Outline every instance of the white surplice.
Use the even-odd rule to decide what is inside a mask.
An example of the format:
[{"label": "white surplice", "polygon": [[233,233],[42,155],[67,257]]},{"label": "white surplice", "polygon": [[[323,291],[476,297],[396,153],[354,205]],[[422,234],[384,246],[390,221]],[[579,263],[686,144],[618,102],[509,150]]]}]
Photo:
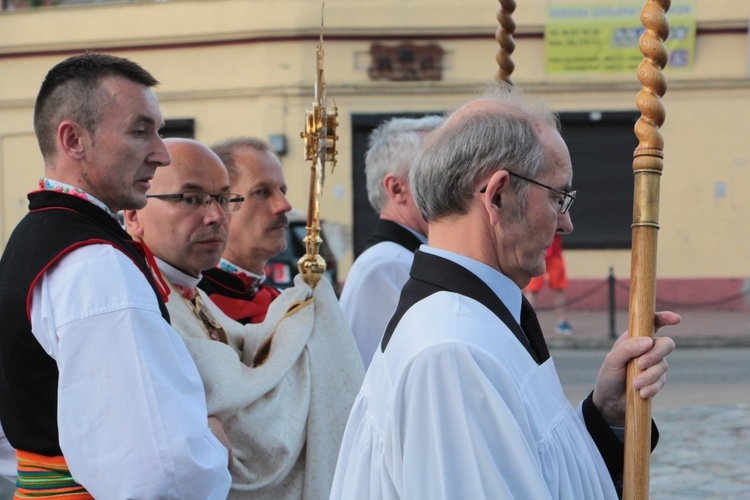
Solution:
[{"label": "white surplice", "polygon": [[356,258],[347,276],[340,300],[341,307],[353,332],[365,368],[368,367],[385,329],[397,305],[402,287],[407,281],[414,254],[403,246],[386,240],[370,247]]},{"label": "white surplice", "polygon": [[[551,358],[538,366],[504,323],[483,304],[456,293],[441,291],[420,300],[404,314],[384,351],[377,349],[349,418],[338,461],[331,499],[569,499],[617,499],[617,494],[605,464],[584,423],[581,407],[574,409],[564,395]],[[518,321],[521,300],[519,289],[503,275],[493,271],[492,286]]]}]

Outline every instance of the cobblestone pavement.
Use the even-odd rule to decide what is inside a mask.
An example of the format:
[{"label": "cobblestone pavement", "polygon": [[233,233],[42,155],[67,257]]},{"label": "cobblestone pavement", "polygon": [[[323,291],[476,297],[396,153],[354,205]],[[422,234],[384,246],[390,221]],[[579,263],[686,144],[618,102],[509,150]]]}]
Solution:
[{"label": "cobblestone pavement", "polygon": [[[651,457],[650,496],[652,500],[714,499],[729,500],[750,500],[750,401],[729,405],[682,407],[654,410],[653,415],[659,426],[661,433],[660,443]],[[0,479],[0,499],[11,499],[13,492],[12,485]]]},{"label": "cobblestone pavement", "polygon": [[651,458],[650,497],[655,500],[702,499],[750,499],[750,401],[726,405],[679,407],[653,411],[653,416],[660,428],[661,436],[659,444]]},{"label": "cobblestone pavement", "polygon": [[2,478],[0,478],[0,499],[5,500],[12,500],[14,495],[15,489],[14,484]]}]

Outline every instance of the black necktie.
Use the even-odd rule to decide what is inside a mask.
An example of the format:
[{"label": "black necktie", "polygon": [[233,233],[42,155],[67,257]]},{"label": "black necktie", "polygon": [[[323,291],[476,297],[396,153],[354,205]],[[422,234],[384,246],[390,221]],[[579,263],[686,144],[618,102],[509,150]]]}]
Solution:
[{"label": "black necktie", "polygon": [[520,316],[521,320],[520,324],[526,335],[532,349],[536,354],[539,364],[544,363],[550,356],[536,313],[526,297],[523,296],[521,312]]}]

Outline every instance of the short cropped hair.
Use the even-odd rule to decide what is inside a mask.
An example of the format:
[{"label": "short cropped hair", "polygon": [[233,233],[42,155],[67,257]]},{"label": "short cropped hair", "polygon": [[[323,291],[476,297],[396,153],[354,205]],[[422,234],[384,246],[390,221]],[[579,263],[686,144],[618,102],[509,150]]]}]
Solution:
[{"label": "short cropped hair", "polygon": [[[545,124],[559,131],[559,120],[540,102],[532,102],[526,99],[522,91],[506,84],[499,84],[481,98],[495,100],[507,104],[503,111],[492,108],[483,111],[478,110],[440,128],[428,138],[420,154],[415,160],[410,175],[410,183],[416,204],[423,218],[429,222],[445,216],[465,214],[481,179],[488,174],[502,169],[532,178],[542,175],[548,168],[543,147],[535,128]],[[520,216],[525,213],[528,188],[527,184],[514,177],[510,180],[520,199],[513,214]]]},{"label": "short cropped hair", "polygon": [[102,117],[106,96],[102,93],[101,82],[108,77],[121,77],[149,88],[155,86],[159,83],[151,74],[136,63],[124,58],[110,55],[88,52],[84,54],[73,56],[55,65],[47,74],[42,84],[36,100],[34,112],[34,128],[42,154],[46,161],[51,160],[55,154],[55,136],[58,126],[63,120],[70,119],[74,121],[94,136]]},{"label": "short cropped hair", "polygon": [[369,202],[376,212],[380,213],[386,200],[386,195],[383,183],[384,177],[390,173],[407,181],[409,172],[412,162],[417,155],[424,135],[439,127],[445,120],[444,116],[429,115],[421,118],[393,118],[379,125],[371,134],[369,138],[369,147],[365,157],[365,164],[366,184]]},{"label": "short cropped hair", "polygon": [[227,169],[229,175],[230,183],[233,185],[240,175],[239,169],[233,158],[233,154],[235,150],[241,147],[248,147],[261,152],[272,152],[272,148],[269,142],[263,139],[255,137],[237,137],[218,142],[210,147],[219,157]]}]

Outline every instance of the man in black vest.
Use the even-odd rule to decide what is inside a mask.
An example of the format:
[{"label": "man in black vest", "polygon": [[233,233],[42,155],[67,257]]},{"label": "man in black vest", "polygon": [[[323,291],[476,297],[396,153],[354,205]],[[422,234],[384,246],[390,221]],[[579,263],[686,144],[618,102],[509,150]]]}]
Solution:
[{"label": "man in black vest", "polygon": [[373,208],[379,215],[379,220],[374,232],[366,243],[366,249],[355,261],[347,276],[340,302],[355,337],[364,365],[368,366],[390,317],[396,307],[401,289],[407,280],[414,253],[421,244],[427,241],[427,225],[415,205],[408,179],[411,165],[425,136],[439,126],[445,120],[439,116],[427,116],[419,119],[403,118],[394,118],[382,124],[371,133],[369,140],[369,146],[365,159],[368,198]]},{"label": "man in black vest", "polygon": [[[632,383],[642,397],[651,398],[663,387],[667,364],[664,358],[675,348],[672,339],[621,338],[606,357],[592,394],[574,410],[564,395],[534,312],[520,290],[545,270],[545,251],[556,233],[569,233],[573,228],[568,209],[575,198],[571,160],[553,114],[527,103],[517,89],[504,86],[495,93],[469,103],[452,114],[440,128],[428,136],[412,168],[410,179],[416,203],[429,226],[429,243],[418,250],[397,307],[371,363],[347,425],[336,470],[331,498],[515,498],[616,499],[623,458],[621,436],[624,423],[626,364],[635,357],[643,371]],[[675,313],[659,313],[656,326],[678,323],[680,319]]]},{"label": "man in black vest", "polygon": [[153,258],[145,247],[132,241],[114,216],[120,209],[143,208],[155,169],[170,164],[170,157],[158,133],[164,122],[152,87],[158,83],[147,71],[127,59],[101,54],[88,53],[67,59],[49,70],[35,104],[34,125],[46,168],[38,189],[29,194],[30,212],[14,230],[0,262],[0,315],[4,322],[0,343],[0,421],[19,462],[18,495],[40,494],[39,472],[47,478],[41,492],[104,498],[224,498],[229,490],[228,449],[212,434],[211,427],[225,439],[217,420],[208,422],[203,384],[183,341],[171,327],[164,303],[165,283],[152,275]]}]

